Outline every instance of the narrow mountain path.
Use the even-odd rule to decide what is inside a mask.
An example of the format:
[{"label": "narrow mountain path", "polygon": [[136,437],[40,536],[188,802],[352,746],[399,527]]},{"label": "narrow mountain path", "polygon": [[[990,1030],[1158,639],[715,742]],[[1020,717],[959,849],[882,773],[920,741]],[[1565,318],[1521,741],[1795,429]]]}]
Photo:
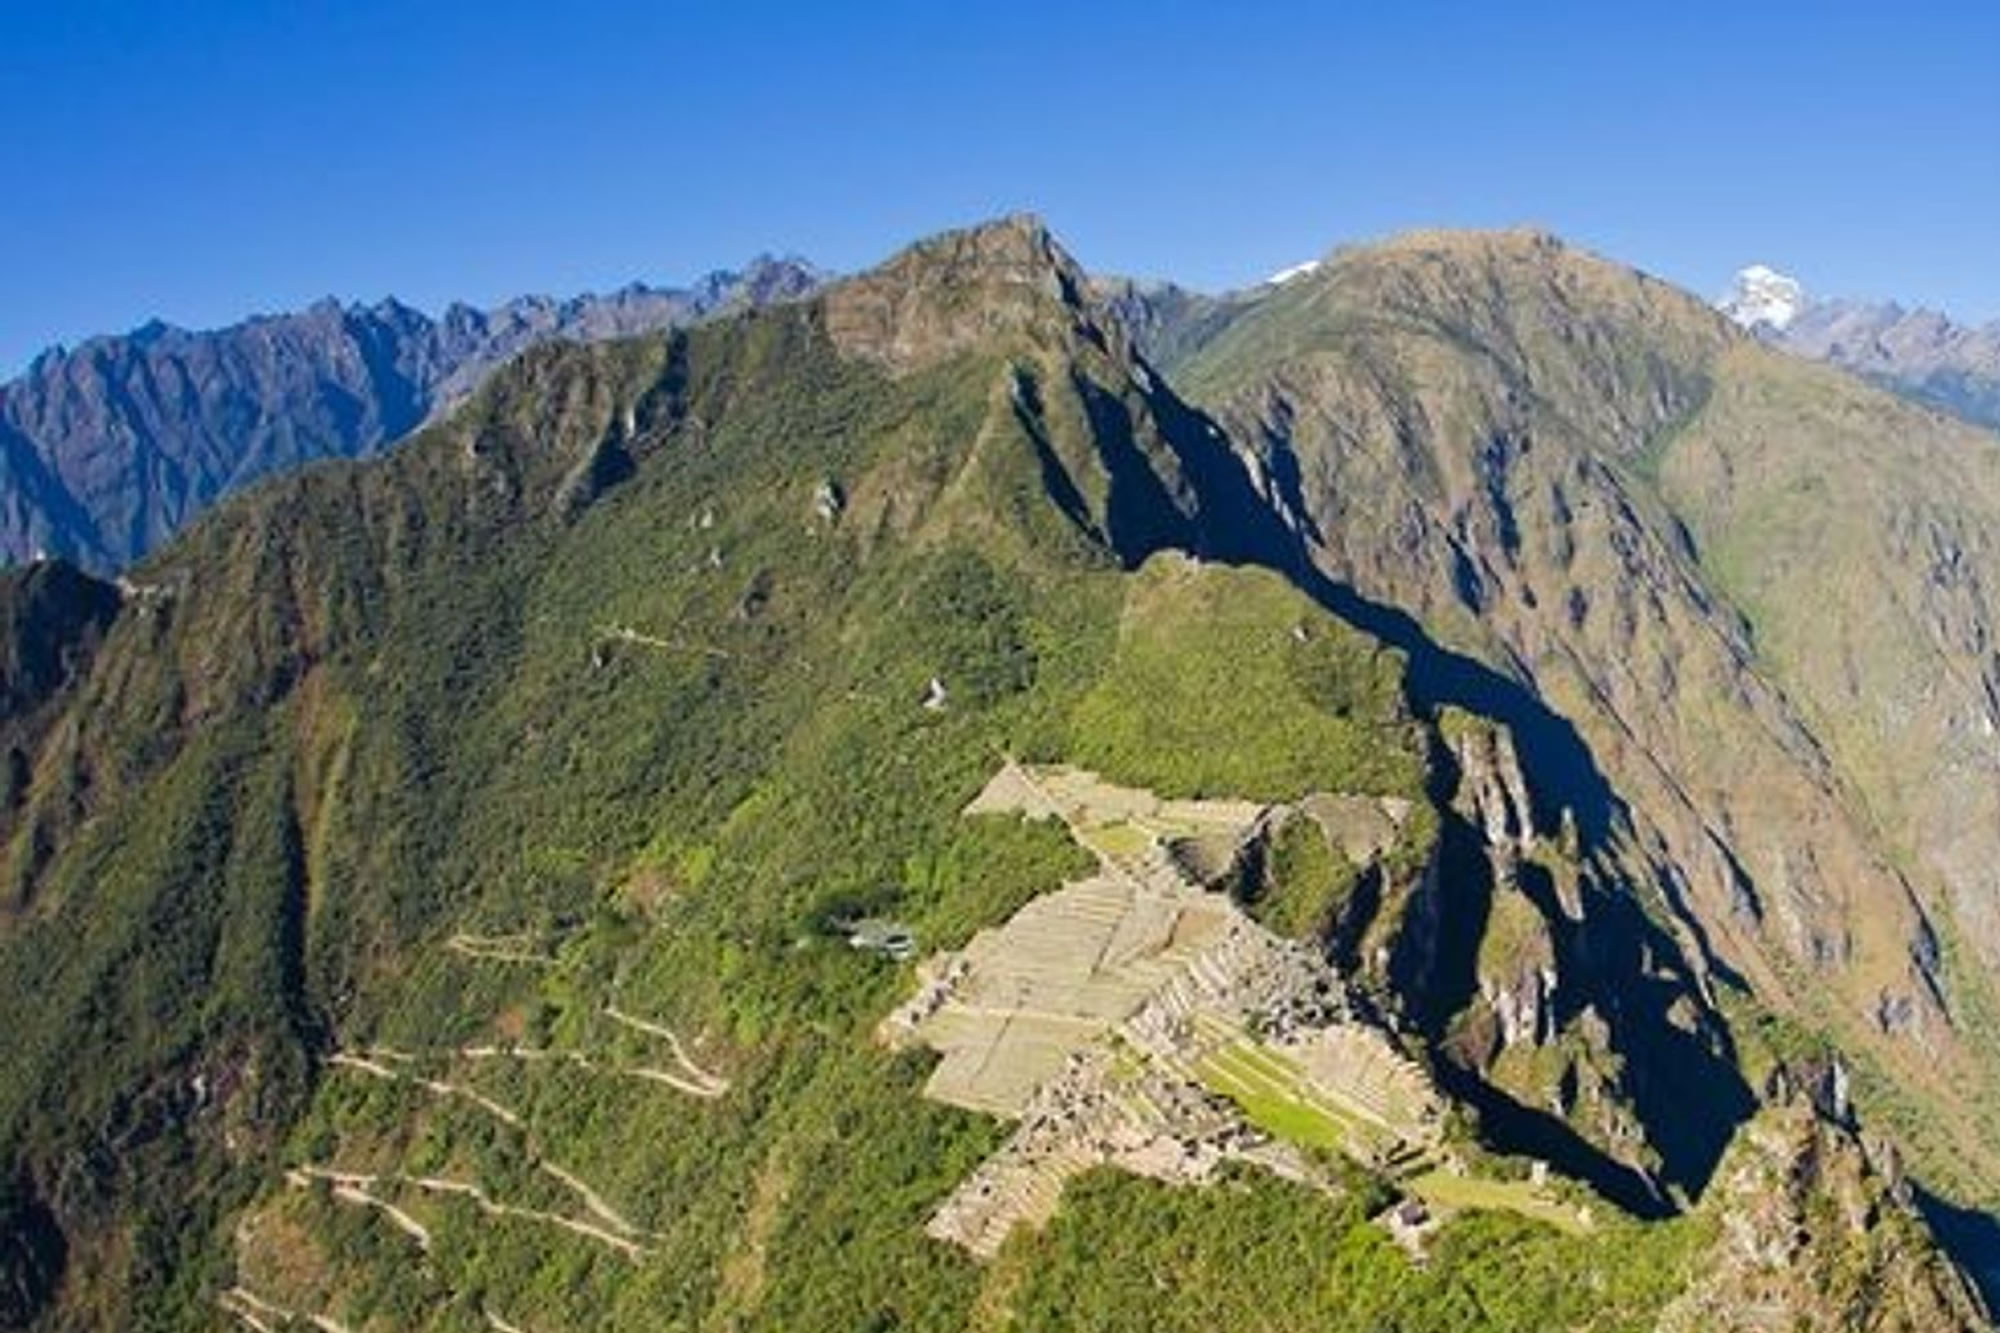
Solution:
[{"label": "narrow mountain path", "polygon": [[593,1215],[608,1225],[629,1236],[642,1236],[647,1234],[619,1213],[583,1180],[552,1162],[544,1161],[539,1164],[541,1170],[570,1189]]},{"label": "narrow mountain path", "polygon": [[[395,1226],[416,1240],[420,1248],[429,1251],[431,1244],[431,1234],[426,1227],[394,1204],[371,1193],[362,1185],[327,1177],[335,1198],[379,1211]],[[295,1169],[286,1171],[286,1182],[297,1188],[308,1188],[317,1177],[309,1170]]]},{"label": "narrow mountain path", "polygon": [[416,1081],[427,1090],[441,1097],[452,1097],[468,1101],[502,1122],[514,1128],[524,1128],[524,1122],[520,1115],[507,1106],[472,1088],[440,1080],[421,1078]]},{"label": "narrow mountain path", "polygon": [[648,1066],[623,1066],[604,1063],[580,1052],[521,1047],[469,1046],[458,1048],[454,1052],[459,1058],[478,1061],[565,1062],[588,1072],[634,1078],[665,1085],[697,1098],[712,1099],[720,1097],[730,1087],[727,1082],[694,1067],[687,1073],[676,1073]]},{"label": "narrow mountain path", "polygon": [[634,1261],[649,1253],[647,1248],[628,1238],[581,1219],[502,1203],[494,1199],[476,1184],[432,1176],[396,1177],[400,1182],[427,1192],[469,1198],[482,1212],[495,1217],[514,1217],[555,1226],[606,1245]]},{"label": "narrow mountain path", "polygon": [[259,1297],[239,1285],[220,1294],[217,1298],[217,1305],[257,1333],[276,1333],[276,1323],[290,1320],[291,1312]]},{"label": "narrow mountain path", "polygon": [[648,1067],[637,1067],[627,1071],[631,1076],[672,1087],[677,1090],[697,1098],[712,1099],[721,1096],[721,1090],[691,1082],[685,1078],[670,1072]]},{"label": "narrow mountain path", "polygon": [[470,958],[546,967],[554,967],[556,960],[547,954],[528,952],[526,946],[533,942],[522,936],[479,936],[461,932],[451,936],[444,944],[447,949]]},{"label": "narrow mountain path", "polygon": [[216,1301],[222,1308],[258,1333],[277,1333],[281,1325],[303,1319],[324,1333],[353,1333],[348,1327],[328,1316],[317,1314],[304,1314],[279,1305],[238,1285],[221,1294]]},{"label": "narrow mountain path", "polygon": [[[616,1022],[633,1029],[662,1039],[667,1042],[676,1063],[691,1082],[700,1090],[695,1094],[710,1097],[720,1096],[730,1088],[729,1081],[701,1067],[689,1055],[675,1032],[663,1025],[630,1015],[607,1003],[602,1012]],[[666,1078],[677,1086],[685,1086],[670,1078]]]},{"label": "narrow mountain path", "polygon": [[[328,1064],[357,1070],[386,1081],[413,1083],[436,1096],[467,1101],[498,1120],[514,1128],[525,1128],[525,1123],[518,1112],[474,1088],[444,1080],[403,1073],[380,1062],[388,1053],[372,1050],[364,1054],[337,1051],[326,1058]],[[414,1057],[395,1052],[393,1058],[414,1063]]]},{"label": "narrow mountain path", "polygon": [[617,625],[605,628],[601,632],[605,637],[673,653],[696,654],[722,659],[730,658],[731,654],[725,650],[702,644],[687,643],[642,632],[630,626]]},{"label": "narrow mountain path", "polygon": [[356,1069],[384,1080],[395,1081],[400,1077],[395,1071],[368,1057],[338,1050],[327,1057],[328,1064]]},{"label": "narrow mountain path", "polygon": [[469,1199],[481,1212],[493,1217],[515,1217],[557,1227],[599,1243],[634,1261],[651,1252],[634,1240],[582,1219],[500,1202],[475,1183],[434,1176],[348,1172],[322,1166],[308,1165],[292,1168],[297,1175],[369,1192],[384,1186],[412,1188],[425,1193]]},{"label": "narrow mountain path", "polygon": [[[506,1125],[525,1134],[539,1169],[571,1190],[590,1213],[629,1236],[643,1236],[648,1234],[626,1218],[587,1182],[561,1166],[541,1158],[531,1130],[516,1111],[476,1090],[459,1084],[413,1075],[403,1075],[367,1058],[338,1054],[329,1057],[329,1063],[364,1071],[374,1077],[414,1084],[441,1098],[454,1098],[467,1101]],[[353,1189],[360,1196],[349,1201],[374,1205],[391,1214],[391,1219],[427,1246],[429,1238],[419,1226],[391,1206],[350,1186],[336,1186],[337,1195],[343,1189]]]}]

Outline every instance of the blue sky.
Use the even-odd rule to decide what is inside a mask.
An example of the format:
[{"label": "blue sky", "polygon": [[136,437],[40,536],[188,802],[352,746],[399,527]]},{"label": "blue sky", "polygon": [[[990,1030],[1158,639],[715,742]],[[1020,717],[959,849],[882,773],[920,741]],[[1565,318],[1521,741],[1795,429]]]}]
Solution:
[{"label": "blue sky", "polygon": [[41,346],[160,317],[198,327],[316,299],[396,296],[421,306],[687,278],[763,250],[796,251],[833,268],[861,267],[925,231],[1021,208],[1042,212],[1087,265],[1217,287],[1245,282],[1338,243],[1419,225],[1537,224],[1710,295],[1753,259],[1790,269],[1820,292],[1905,298],[1981,319],[2000,317],[2000,4],[1420,4],[1262,4],[654,3],[379,0],[0,0],[0,164],[0,371],[16,369]]}]

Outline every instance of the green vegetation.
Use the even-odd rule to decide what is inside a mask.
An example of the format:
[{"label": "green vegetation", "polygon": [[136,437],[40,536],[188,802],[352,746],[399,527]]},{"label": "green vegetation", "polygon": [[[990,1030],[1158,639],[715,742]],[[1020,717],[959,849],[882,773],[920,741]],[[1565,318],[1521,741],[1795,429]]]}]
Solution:
[{"label": "green vegetation", "polygon": [[[120,619],[71,752],[95,770],[98,816],[38,875],[43,917],[0,938],[8,1009],[47,1017],[6,1037],[0,1158],[39,1169],[84,1134],[117,1141],[145,1196],[104,1195],[102,1218],[129,1221],[134,1245],[71,1258],[71,1305],[112,1324],[206,1323],[229,1285],[357,1326],[478,1328],[487,1309],[524,1327],[962,1327],[990,1276],[922,1232],[927,1213],[998,1141],[1000,1126],[920,1099],[926,1064],[876,1047],[872,1025],[908,988],[908,969],[848,947],[829,926],[862,910],[906,921],[926,950],[956,944],[1091,861],[1050,824],[959,816],[1003,752],[1073,758],[1129,784],[1228,795],[1422,789],[1423,731],[1402,713],[1399,660],[1315,611],[1272,575],[1159,558],[1129,578],[1046,500],[1015,517],[993,497],[1042,495],[1047,476],[1003,393],[1019,361],[967,356],[896,378],[834,354],[802,313],[778,311],[655,342],[536,352],[502,375],[465,414],[376,466],[320,468],[219,509],[139,577],[176,590],[172,615]],[[516,1213],[486,1214],[468,1198],[389,1183],[381,1194],[434,1236],[428,1257],[380,1209],[277,1183],[281,1166],[300,1165],[471,1184]],[[661,1041],[607,1019],[609,1005],[670,1027],[730,1088],[709,1100],[618,1071],[667,1063]],[[543,1164],[572,1173],[645,1233],[641,1260],[534,1217],[583,1211]],[[639,423],[627,478],[582,502],[569,478],[628,408]],[[449,1094],[339,1065],[309,1076],[308,1049],[402,1051]],[[1054,400],[1035,425],[1070,468],[1096,456],[1089,415]],[[469,956],[443,947],[454,933],[518,938],[524,961]],[[556,1059],[470,1058],[458,1052],[521,1043]],[[977,516],[923,530],[911,516],[950,513],[978,493]],[[220,1110],[198,1113],[180,1091],[197,1070]],[[834,521],[813,512],[823,478],[847,496]],[[27,799],[53,799],[48,767]]]},{"label": "green vegetation", "polygon": [[1073,761],[1169,796],[1234,796],[1280,802],[1323,789],[1420,796],[1423,771],[1420,729],[1403,715],[1400,659],[1380,645],[1311,608],[1277,576],[1262,571],[1206,569],[1179,557],[1150,562],[1132,581],[1111,669],[1075,711]]},{"label": "green vegetation", "polygon": [[1407,1180],[1406,1188],[1434,1209],[1454,1211],[1506,1211],[1574,1235],[1586,1234],[1587,1228],[1576,1207],[1551,1197],[1549,1193],[1523,1180],[1505,1180],[1486,1175],[1460,1174],[1439,1167]]},{"label": "green vegetation", "polygon": [[[1018,1235],[990,1267],[923,1234],[932,1209],[1005,1135],[1004,1125],[921,1099],[928,1059],[888,1052],[874,1026],[911,989],[913,967],[848,945],[835,927],[858,913],[907,924],[924,952],[956,944],[1092,862],[1052,823],[960,817],[1003,754],[1076,763],[1159,794],[1290,800],[1318,790],[1398,796],[1415,804],[1384,864],[1388,893],[1406,893],[1439,836],[1426,762],[1437,737],[1405,708],[1402,657],[1328,617],[1277,576],[1150,550],[1190,529],[1173,430],[1202,428],[1147,391],[1049,292],[1009,269],[1000,294],[917,280],[889,293],[881,364],[834,344],[881,313],[868,302],[769,311],[661,339],[533,351],[458,414],[378,463],[312,469],[218,508],[134,576],[152,591],[113,623],[85,680],[51,686],[56,719],[26,773],[8,774],[10,889],[27,910],[0,923],[0,1012],[34,1017],[0,1032],[0,1221],[43,1216],[52,1197],[75,1238],[54,1322],[92,1327],[211,1328],[231,1286],[358,1329],[590,1329],[1333,1328],[1647,1328],[1706,1235],[1695,1222],[1570,1233],[1511,1214],[1450,1220],[1420,1269],[1367,1220],[1380,1189],[1353,1183],[1341,1198],[1247,1171],[1200,1191],[1096,1172],[1072,1189],[1048,1232]],[[1307,1145],[1338,1147],[1366,1129],[1301,1096],[1283,1061],[1245,1042],[1202,1071],[1258,1121]],[[1352,881],[1303,819],[1274,845],[1265,918],[1303,935],[1322,926]],[[378,1181],[367,1198],[283,1170],[306,1165]]]},{"label": "green vegetation", "polygon": [[1290,1061],[1247,1038],[1227,1044],[1204,1059],[1194,1072],[1204,1085],[1233,1101],[1251,1123],[1279,1138],[1307,1147],[1367,1160],[1375,1150],[1389,1146],[1393,1139],[1386,1131],[1313,1095],[1304,1085],[1303,1076]]},{"label": "green vegetation", "polygon": [[1272,837],[1262,880],[1245,906],[1252,916],[1276,933],[1302,939],[1326,937],[1338,919],[1356,883],[1360,871],[1330,845],[1324,830],[1311,817],[1297,816],[1283,822]]},{"label": "green vegetation", "polygon": [[1650,1331],[1660,1307],[1682,1284],[1705,1233],[1698,1223],[1679,1222],[1642,1228],[1622,1222],[1580,1239],[1505,1212],[1472,1213],[1449,1222],[1431,1242],[1429,1263],[1415,1266],[1367,1216],[1365,1202],[1241,1173],[1206,1191],[1179,1190],[1106,1170],[1072,1183],[1048,1234],[1011,1245],[998,1262],[1019,1271],[1010,1328],[1120,1330],[1313,1329],[1362,1333],[1428,1333],[1440,1329]]}]

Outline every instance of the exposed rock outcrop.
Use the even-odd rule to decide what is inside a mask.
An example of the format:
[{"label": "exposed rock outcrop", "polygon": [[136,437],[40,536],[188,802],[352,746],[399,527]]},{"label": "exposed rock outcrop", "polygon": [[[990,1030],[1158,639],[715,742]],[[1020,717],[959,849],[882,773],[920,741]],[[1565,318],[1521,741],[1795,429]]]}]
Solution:
[{"label": "exposed rock outcrop", "polygon": [[[2000,823],[1989,741],[1995,574],[1991,515],[2000,511],[2000,456],[1982,436],[1762,346],[1690,296],[1535,233],[1431,234],[1344,253],[1256,301],[1184,362],[1177,382],[1220,420],[1274,519],[1296,538],[1288,558],[1325,603],[1411,653],[1413,693],[1424,707],[1458,705],[1508,724],[1551,857],[1514,850],[1553,945],[1557,1028],[1589,1010],[1609,1027],[1628,1082],[1662,1077],[1640,1050],[1703,1047],[1730,1062],[1713,1000],[1723,986],[1799,1008],[1878,1051],[1922,1102],[1941,1105],[1989,1083],[2000,1054],[1951,1022],[1955,985],[1983,984],[1981,968],[1941,983],[1926,941],[1963,939],[1978,957],[2000,956]],[[1549,996],[1538,964],[1486,973],[1515,1038],[1539,1029]],[[1641,1023],[1610,957],[1682,990]],[[1513,797],[1483,803],[1470,822],[1505,828]],[[1669,1110],[1663,1095],[1641,1118],[1656,1137]]]},{"label": "exposed rock outcrop", "polygon": [[1716,1241],[1703,1255],[1690,1287],[1661,1316],[1660,1333],[1696,1333],[1719,1328],[1814,1333],[1974,1333],[1992,1327],[1978,1296],[1938,1251],[1895,1180],[1877,1168],[1860,1137],[1800,1098],[1763,1110],[1747,1124],[1717,1173],[1715,1186],[1699,1211],[1716,1226]]}]

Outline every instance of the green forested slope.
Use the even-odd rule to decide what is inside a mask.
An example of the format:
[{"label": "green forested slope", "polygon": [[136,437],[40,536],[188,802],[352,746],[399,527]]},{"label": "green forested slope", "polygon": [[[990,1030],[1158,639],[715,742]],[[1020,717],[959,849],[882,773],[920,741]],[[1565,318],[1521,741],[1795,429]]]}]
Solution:
[{"label": "green forested slope", "polygon": [[[223,506],[141,570],[85,670],[54,683],[7,829],[17,913],[0,927],[0,1013],[30,1017],[0,1029],[0,1320],[49,1328],[198,1328],[322,1317],[352,1329],[1161,1327],[1646,1328],[1719,1232],[1707,1214],[1641,1224],[1596,1199],[1600,1229],[1577,1237],[1498,1212],[1449,1219],[1418,1268],[1369,1221],[1386,1185],[1330,1168],[1331,1192],[1251,1174],[1195,1192],[1098,1173],[1077,1186],[1054,1225],[983,1265],[922,1232],[928,1212],[1003,1136],[997,1121],[923,1100],[926,1060],[879,1046],[874,1024],[912,988],[911,966],[847,945],[839,924],[863,913],[906,923],[928,951],[957,944],[1085,865],[1052,826],[959,814],[1004,755],[1090,763],[1116,781],[1190,794],[1292,799],[1320,789],[1424,806],[1443,847],[1474,836],[1465,732],[1491,720],[1442,721],[1406,679],[1408,661],[1272,572],[1193,559],[1246,510],[1221,436],[1140,367],[1038,224],[1016,221],[927,243],[822,299],[659,339],[530,353],[455,417],[376,465],[315,468]],[[1408,1003],[1413,1048],[1445,1035],[1453,1003],[1399,984],[1476,992],[1466,941],[1424,914],[1485,919],[1492,883],[1445,884],[1462,864],[1426,844],[1387,868],[1367,938],[1399,941],[1371,980],[1384,1004]],[[1608,976],[1645,940],[1649,973],[1607,1040],[1636,1065],[1688,984],[1665,937],[1634,933],[1611,878],[1580,885],[1556,865],[1548,892],[1583,895],[1615,932],[1577,931]],[[1676,1010],[1713,1062],[1719,1018]],[[1881,1284],[1912,1281],[1894,1257],[1864,1271]],[[1461,1151],[1486,1163],[1466,1113]],[[1579,1161],[1603,1151],[1565,1127]]]}]

